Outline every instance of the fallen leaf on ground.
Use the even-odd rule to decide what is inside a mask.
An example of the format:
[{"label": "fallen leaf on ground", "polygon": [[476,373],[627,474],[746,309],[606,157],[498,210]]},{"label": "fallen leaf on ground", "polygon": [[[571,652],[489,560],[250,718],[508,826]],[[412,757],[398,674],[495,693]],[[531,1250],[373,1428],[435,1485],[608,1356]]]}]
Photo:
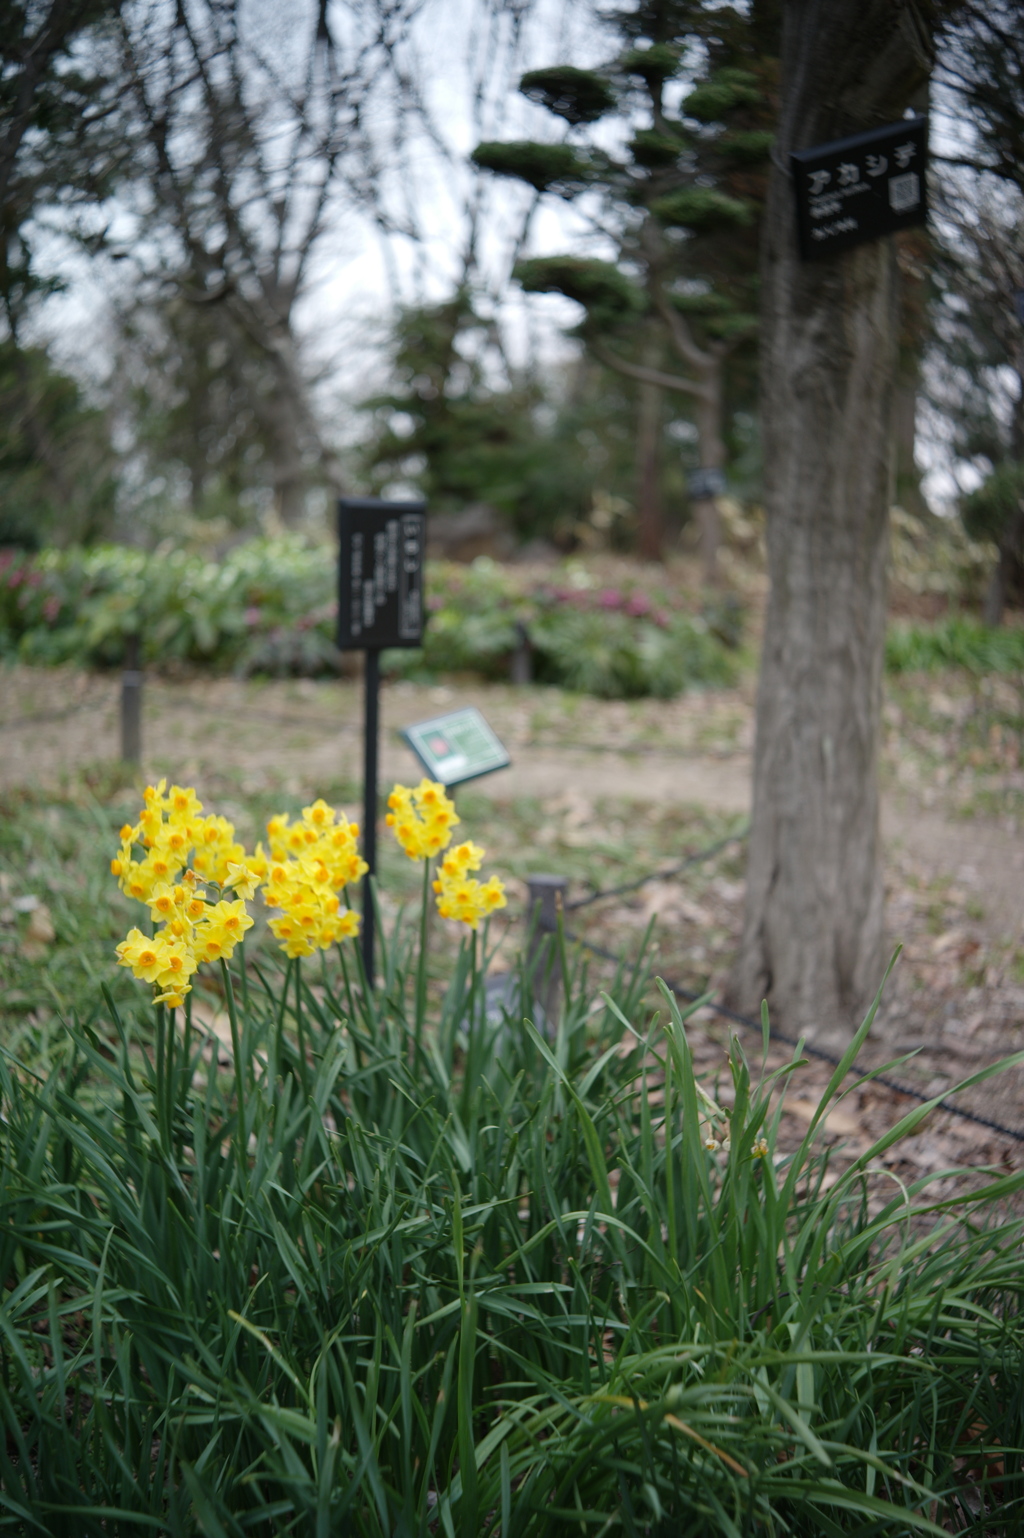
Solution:
[{"label": "fallen leaf on ground", "polygon": [[[823,1120],[824,1129],[830,1133],[844,1136],[860,1134],[863,1130],[861,1118],[847,1108],[837,1106],[831,1109]],[[818,1106],[816,1101],[786,1097],[783,1104],[783,1110],[792,1114],[809,1124],[816,1113]]]},{"label": "fallen leaf on ground", "polygon": [[56,939],[56,932],[49,910],[45,904],[39,903],[32,909],[22,939],[20,949],[22,956],[29,960],[38,960],[44,956],[47,948]]}]

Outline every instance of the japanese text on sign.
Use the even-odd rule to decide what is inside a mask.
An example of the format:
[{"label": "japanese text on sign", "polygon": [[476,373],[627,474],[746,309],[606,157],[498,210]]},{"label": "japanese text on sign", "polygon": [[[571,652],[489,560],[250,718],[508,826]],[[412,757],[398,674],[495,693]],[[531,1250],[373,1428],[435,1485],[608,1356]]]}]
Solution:
[{"label": "japanese text on sign", "polygon": [[423,504],[400,504],[343,498],[339,505],[339,532],[340,538],[338,644],[341,649],[370,649],[417,646],[421,643],[423,623],[422,568],[425,533],[425,512]]},{"label": "japanese text on sign", "polygon": [[927,119],[917,118],[792,154],[801,254],[808,259],[870,240],[923,221],[926,210]]}]

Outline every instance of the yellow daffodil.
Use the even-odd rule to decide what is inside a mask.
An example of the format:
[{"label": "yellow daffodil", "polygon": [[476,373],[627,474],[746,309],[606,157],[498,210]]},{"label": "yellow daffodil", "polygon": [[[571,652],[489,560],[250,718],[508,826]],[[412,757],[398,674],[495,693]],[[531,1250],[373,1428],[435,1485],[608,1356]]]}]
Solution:
[{"label": "yellow daffodil", "polygon": [[[236,839],[234,826],[221,815],[205,814],[194,789],[160,782],[147,788],[138,822],[120,828],[120,850],[110,863],[122,891],[144,903],[157,930],[151,939],[135,927],[116,949],[119,963],[156,988],[155,1001],[177,1008],[191,989],[191,978],[202,963],[228,959],[253,922],[245,905],[262,885],[267,906],[282,910],[269,924],[289,956],[307,955],[359,932],[360,917],[342,904],[339,893],[368,870],[358,851],[359,827],[320,799],[305,807],[297,824],[282,813],[268,823],[269,855],[260,844],[250,856]],[[424,800],[434,838],[446,817],[443,795]],[[204,882],[221,888],[218,901],[208,899]]]},{"label": "yellow daffodil", "polygon": [[173,822],[198,817],[203,809],[194,789],[173,785],[167,794],[164,805]]},{"label": "yellow daffodil", "polygon": [[226,888],[233,888],[243,900],[251,900],[264,879],[260,872],[244,862],[239,863],[228,861],[228,875],[223,884]]},{"label": "yellow daffodil", "polygon": [[164,949],[161,941],[144,936],[140,930],[133,928],[125,939],[116,948],[119,964],[130,968],[135,976],[146,982],[155,982],[162,968],[164,956]]},{"label": "yellow daffodil", "polygon": [[447,848],[452,836],[452,830],[460,821],[442,785],[424,778],[416,788],[396,784],[388,800],[387,826],[392,827],[398,842],[410,859],[419,860],[427,859]]},{"label": "yellow daffodil", "polygon": [[[156,1002],[179,1006],[191,987],[190,980],[201,962],[228,958],[252,922],[244,905],[266,876],[267,862],[260,847],[251,858],[236,840],[233,825],[221,816],[202,817],[202,805],[193,788],[174,785],[167,792],[164,780],[146,789],[138,823],[120,828],[121,849],[110,865],[124,892],[147,905],[157,931],[150,940],[135,928],[117,948],[118,962],[157,988]],[[235,898],[210,904],[201,883],[204,878],[235,889]],[[134,856],[137,845],[146,851],[140,860]]]},{"label": "yellow daffodil", "polygon": [[468,871],[480,869],[485,851],[469,840],[448,852],[442,862],[438,876],[434,883],[439,913],[442,917],[457,920],[476,930],[480,921],[497,909],[507,905],[503,884],[496,875],[483,882],[469,876]]},{"label": "yellow daffodil", "polygon": [[292,824],[286,814],[275,816],[266,824],[271,858],[263,857],[266,884],[263,895],[268,907],[281,910],[281,916],[270,919],[270,928],[289,957],[307,956],[359,931],[359,916],[341,906],[337,893],[363,876],[368,868],[357,851],[358,826],[321,799],[303,809],[301,822]]},{"label": "yellow daffodil", "polygon": [[154,888],[148,900],[150,915],[154,923],[165,922],[172,918],[178,910],[178,904],[176,898],[176,889],[164,881]]}]

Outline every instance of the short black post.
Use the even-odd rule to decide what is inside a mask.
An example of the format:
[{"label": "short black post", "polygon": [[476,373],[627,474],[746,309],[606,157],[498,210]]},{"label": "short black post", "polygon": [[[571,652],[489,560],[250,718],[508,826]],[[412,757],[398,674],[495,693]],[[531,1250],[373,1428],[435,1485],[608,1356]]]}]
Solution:
[{"label": "short black post", "polygon": [[527,964],[536,998],[543,1007],[547,1022],[546,1034],[553,1039],[555,1033],[554,1023],[562,981],[561,959],[557,942],[558,917],[563,905],[569,879],[561,875],[542,874],[528,877],[528,949]]},{"label": "short black post", "polygon": [[521,621],[517,621],[515,627],[517,639],[515,648],[512,653],[510,664],[510,681],[513,685],[524,686],[532,683],[532,658],[530,638],[525,624]]},{"label": "short black post", "polygon": [[376,875],[376,842],[378,807],[378,753],[379,731],[380,653],[378,649],[368,649],[365,654],[364,697],[364,779],[363,856],[369,868],[363,882],[363,907],[362,950],[367,980],[372,988],[374,980],[374,911],[371,879]]},{"label": "short black post", "polygon": [[142,752],[141,733],[141,717],[143,674],[141,670],[141,656],[140,637],[137,631],[126,635],[124,639],[124,665],[122,675],[121,714],[121,757],[123,762],[138,765],[141,761]]}]

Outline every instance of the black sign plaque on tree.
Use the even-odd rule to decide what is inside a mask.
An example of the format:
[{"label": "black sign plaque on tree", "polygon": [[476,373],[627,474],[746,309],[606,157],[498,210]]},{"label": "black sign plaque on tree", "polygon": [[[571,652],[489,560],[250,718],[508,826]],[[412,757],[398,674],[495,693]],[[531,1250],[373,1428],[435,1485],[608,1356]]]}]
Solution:
[{"label": "black sign plaque on tree", "polygon": [[790,154],[790,161],[796,196],[797,225],[801,255],[804,260],[816,259],[924,222],[927,214],[927,117],[918,117]]},{"label": "black sign plaque on tree", "polygon": [[370,870],[364,879],[362,949],[368,983],[372,986],[374,974],[374,913],[371,881],[375,873],[378,790],[380,651],[386,648],[413,648],[421,646],[424,620],[423,588],[426,506],[424,502],[389,502],[345,497],[339,501],[338,647],[342,650],[361,650],[365,652],[363,854]]}]

